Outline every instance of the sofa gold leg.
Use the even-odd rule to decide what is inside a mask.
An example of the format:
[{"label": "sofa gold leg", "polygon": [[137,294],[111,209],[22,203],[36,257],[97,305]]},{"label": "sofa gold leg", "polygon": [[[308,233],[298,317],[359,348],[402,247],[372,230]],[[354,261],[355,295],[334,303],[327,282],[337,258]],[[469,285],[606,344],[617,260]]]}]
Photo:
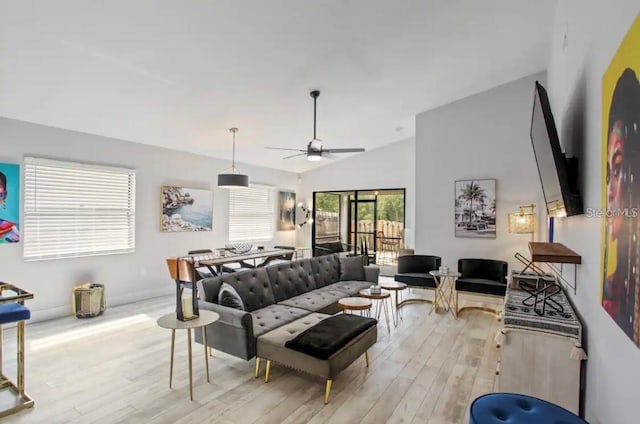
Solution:
[{"label": "sofa gold leg", "polygon": [[369,358],[368,351],[365,351],[365,355],[366,367],[369,368]]},{"label": "sofa gold leg", "polygon": [[255,378],[257,378],[259,377],[260,369],[261,358],[257,357],[256,359],[255,374]]},{"label": "sofa gold leg", "polygon": [[331,387],[332,387],[332,380],[327,380],[326,385],[325,392],[324,403],[325,405],[329,403]]},{"label": "sofa gold leg", "polygon": [[271,365],[271,361],[269,360],[267,360],[266,364],[265,379],[265,383],[268,383],[269,381],[270,371]]}]

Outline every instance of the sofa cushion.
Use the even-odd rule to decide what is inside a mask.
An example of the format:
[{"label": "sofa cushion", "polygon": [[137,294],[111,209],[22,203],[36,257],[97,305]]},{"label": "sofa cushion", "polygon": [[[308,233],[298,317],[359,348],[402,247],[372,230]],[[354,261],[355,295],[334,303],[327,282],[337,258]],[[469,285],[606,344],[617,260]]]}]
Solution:
[{"label": "sofa cushion", "polygon": [[227,283],[223,282],[219,290],[218,303],[222,306],[228,307],[244,311],[244,306],[243,302],[241,298],[237,292],[232,286]]},{"label": "sofa cushion", "polygon": [[375,319],[348,314],[341,314],[332,316],[320,321],[315,325],[305,330],[292,339],[284,343],[286,348],[292,349],[322,360],[326,360],[345,346],[359,335],[365,332],[370,328],[376,326],[377,322]]},{"label": "sofa cushion", "polygon": [[498,282],[492,280],[477,278],[458,278],[456,281],[456,290],[460,291],[477,293],[500,296],[505,296],[507,286],[506,283]]},{"label": "sofa cushion", "polygon": [[364,267],[366,264],[367,256],[344,256],[339,258],[340,264],[340,281],[349,281],[353,280],[360,281],[364,281],[365,279]]},{"label": "sofa cushion", "polygon": [[341,282],[333,283],[318,290],[323,291],[327,290],[332,291],[339,291],[344,293],[350,296],[357,296],[362,289],[370,288],[373,283],[366,281],[339,281]]},{"label": "sofa cushion", "polygon": [[340,280],[340,264],[338,255],[334,254],[319,256],[310,259],[310,262],[313,274],[313,278],[317,288],[323,287],[336,282]]},{"label": "sofa cushion", "polygon": [[274,295],[268,278],[267,271],[263,268],[256,268],[222,275],[217,277],[209,278],[202,280],[202,285],[204,292],[204,300],[213,303],[218,303],[218,297],[221,285],[224,281],[236,290],[243,302],[246,311],[251,312],[275,303]]},{"label": "sofa cushion", "polygon": [[434,277],[427,273],[419,273],[401,273],[395,274],[394,279],[395,281],[404,283],[410,286],[417,287],[434,288],[436,287]]},{"label": "sofa cushion", "polygon": [[307,310],[313,312],[320,311],[327,307],[336,303],[341,299],[345,297],[345,292],[336,290],[313,290],[313,291],[285,300],[279,304],[290,306]]},{"label": "sofa cushion", "polygon": [[309,259],[303,259],[294,261],[277,264],[266,267],[276,303],[310,291],[316,288],[312,275],[311,265]]},{"label": "sofa cushion", "polygon": [[270,305],[264,308],[255,311],[251,313],[253,322],[253,335],[256,337],[290,322],[294,321],[309,314],[308,310],[301,309],[285,305],[278,304],[274,305]]}]

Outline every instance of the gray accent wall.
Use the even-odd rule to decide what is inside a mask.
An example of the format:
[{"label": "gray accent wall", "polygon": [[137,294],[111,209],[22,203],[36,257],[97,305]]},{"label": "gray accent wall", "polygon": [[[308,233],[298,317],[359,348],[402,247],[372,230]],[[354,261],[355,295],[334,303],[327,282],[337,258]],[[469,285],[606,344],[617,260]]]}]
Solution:
[{"label": "gray accent wall", "polygon": [[[457,270],[457,259],[470,257],[499,259],[508,261],[512,267],[518,265],[513,256],[516,251],[528,253],[527,243],[531,240],[529,235],[508,233],[508,213],[517,212],[519,205],[538,203],[538,213],[544,204],[529,134],[535,80],[545,81],[545,73],[541,72],[417,115],[416,120],[416,224],[416,253],[442,256],[442,264]],[[459,180],[496,178],[497,197],[496,239],[455,238],[454,233],[454,181]]]}]

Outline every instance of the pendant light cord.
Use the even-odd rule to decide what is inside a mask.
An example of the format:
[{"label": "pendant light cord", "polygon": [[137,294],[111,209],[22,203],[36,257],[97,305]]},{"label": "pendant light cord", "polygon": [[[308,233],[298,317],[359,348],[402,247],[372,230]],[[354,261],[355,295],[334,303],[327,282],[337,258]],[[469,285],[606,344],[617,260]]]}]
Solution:
[{"label": "pendant light cord", "polygon": [[233,145],[232,152],[232,163],[231,172],[234,173],[238,173],[237,169],[235,165],[235,158],[236,138],[236,133],[238,129],[234,127],[235,128],[230,128],[229,130],[232,134]]},{"label": "pendant light cord", "polygon": [[317,96],[314,96],[314,120],[313,135],[313,139],[315,140],[317,139],[316,134],[316,120],[317,102]]}]

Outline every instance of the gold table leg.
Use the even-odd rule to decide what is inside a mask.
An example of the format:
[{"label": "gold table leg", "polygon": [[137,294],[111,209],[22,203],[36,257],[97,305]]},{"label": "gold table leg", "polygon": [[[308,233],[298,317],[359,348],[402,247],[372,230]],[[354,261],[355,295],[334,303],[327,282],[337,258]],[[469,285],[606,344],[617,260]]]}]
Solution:
[{"label": "gold table leg", "polygon": [[2,327],[0,324],[0,374],[2,374],[3,370],[2,366],[3,362],[2,348],[3,342],[3,336]]},{"label": "gold table leg", "polygon": [[270,372],[271,362],[270,360],[267,360],[266,367],[265,379],[265,383],[268,383],[269,381]]},{"label": "gold table leg", "polygon": [[190,400],[194,401],[193,400],[193,396],[192,377],[192,352],[191,333],[191,329],[189,328],[187,329],[188,343],[188,352],[189,378]]},{"label": "gold table leg", "polygon": [[18,388],[19,396],[23,398],[24,394],[24,341],[25,321],[19,321],[17,324],[18,351],[18,356],[17,360],[18,364],[17,374],[18,380],[17,384]]},{"label": "gold table leg", "polygon": [[369,368],[369,358],[368,351],[369,350],[365,351],[365,355],[366,367]]},{"label": "gold table leg", "polygon": [[256,358],[255,376],[255,378],[258,378],[259,376],[260,370],[260,366],[261,358],[257,357]]},{"label": "gold table leg", "polygon": [[170,377],[169,386],[171,389],[172,385],[173,366],[174,358],[175,338],[175,329],[172,329],[171,341],[170,366]]},{"label": "gold table leg", "polygon": [[208,349],[207,342],[206,329],[203,325],[202,330],[204,348],[205,364],[206,368],[207,382],[210,383],[209,363],[208,358]]},{"label": "gold table leg", "polygon": [[332,380],[327,380],[326,384],[325,393],[324,402],[325,406],[329,401],[331,388],[332,384]]}]

